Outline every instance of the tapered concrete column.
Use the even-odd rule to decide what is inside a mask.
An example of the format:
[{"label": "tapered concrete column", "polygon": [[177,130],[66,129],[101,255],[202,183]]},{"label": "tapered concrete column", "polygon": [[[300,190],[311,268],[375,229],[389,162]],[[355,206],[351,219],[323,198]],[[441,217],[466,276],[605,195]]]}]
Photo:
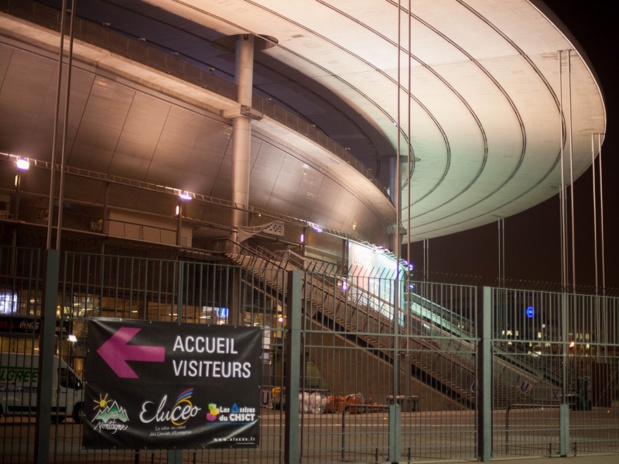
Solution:
[{"label": "tapered concrete column", "polygon": [[[233,119],[232,150],[231,181],[231,194],[232,202],[239,206],[249,204],[250,170],[251,136],[251,122],[248,117],[241,116]],[[232,209],[232,227],[248,226],[248,212],[237,208]]]},{"label": "tapered concrete column", "polygon": [[249,108],[252,106],[253,67],[254,61],[254,49],[255,39],[253,35],[237,35],[236,42],[236,83],[238,87],[237,96],[237,100],[240,104]]},{"label": "tapered concrete column", "polygon": [[[233,118],[232,147],[231,186],[231,195],[233,203],[245,206],[249,204],[250,164],[251,144],[251,119],[242,113]],[[251,108],[252,104],[253,71],[254,55],[254,35],[237,35],[236,42],[236,82],[238,86],[237,101],[241,104],[241,108]],[[232,212],[232,224],[234,228],[248,225],[248,212],[235,208]]]},{"label": "tapered concrete column", "polygon": [[262,113],[252,107],[252,99],[254,60],[255,51],[265,50],[278,44],[276,39],[265,35],[257,36],[249,34],[242,34],[233,36],[223,37],[215,42],[220,46],[229,50],[234,50],[236,63],[235,72],[235,79],[237,86],[237,96],[238,108],[225,111],[223,115],[232,120],[233,131],[232,137],[231,176],[231,199],[235,206],[231,213],[231,224],[233,231],[230,238],[236,243],[238,235],[237,231],[239,227],[248,226],[249,218],[247,210],[250,200],[251,142],[252,120],[258,120],[262,119]]}]

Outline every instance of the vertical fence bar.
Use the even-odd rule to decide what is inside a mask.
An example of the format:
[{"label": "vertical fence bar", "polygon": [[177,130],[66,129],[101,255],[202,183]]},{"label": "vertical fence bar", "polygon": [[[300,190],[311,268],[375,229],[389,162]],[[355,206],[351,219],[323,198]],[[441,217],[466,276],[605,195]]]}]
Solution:
[{"label": "vertical fence bar", "polygon": [[301,368],[300,364],[301,356],[301,327],[302,275],[301,271],[293,270],[288,273],[288,283],[286,303],[286,316],[288,333],[286,339],[286,344],[285,387],[286,400],[285,405],[285,450],[284,459],[287,464],[299,464],[299,401],[298,396],[300,385]]},{"label": "vertical fence bar", "polygon": [[562,343],[562,396],[560,408],[560,455],[563,457],[567,456],[569,447],[569,414],[568,391],[568,329],[568,295],[563,291],[561,298],[561,327],[562,335],[561,339]]},{"label": "vertical fence bar", "polygon": [[42,320],[42,328],[39,349],[39,373],[40,377],[37,392],[37,419],[35,453],[35,462],[39,464],[46,464],[49,459],[52,405],[53,361],[55,340],[56,310],[58,290],[60,254],[58,250],[47,249],[45,280],[44,309]]},{"label": "vertical fence bar", "polygon": [[493,387],[492,382],[492,326],[493,300],[492,289],[489,287],[483,287],[483,301],[477,319],[478,336],[476,393],[477,397],[478,431],[478,459],[484,462],[489,461],[492,455],[492,391]]},{"label": "vertical fence bar", "polygon": [[[177,314],[175,319],[174,314],[174,310],[175,306],[172,300],[171,308],[171,313],[170,320],[175,321],[180,324],[183,320],[183,272],[185,263],[176,259],[175,264],[177,271],[175,276],[177,279],[177,306],[176,304]],[[183,449],[167,449],[167,459],[168,464],[182,464],[183,460],[182,457]],[[180,239],[180,223],[179,225],[179,241]],[[179,219],[181,215],[179,211]]]},{"label": "vertical fence bar", "polygon": [[[392,462],[399,462],[400,454],[401,426],[401,407],[398,403],[398,399],[400,395],[400,383],[401,379],[400,364],[399,338],[400,330],[400,283],[399,276],[397,273],[393,283],[393,292],[394,296],[393,301],[393,377],[393,404],[389,406],[389,455],[388,459]],[[389,302],[389,297],[384,298]]]}]

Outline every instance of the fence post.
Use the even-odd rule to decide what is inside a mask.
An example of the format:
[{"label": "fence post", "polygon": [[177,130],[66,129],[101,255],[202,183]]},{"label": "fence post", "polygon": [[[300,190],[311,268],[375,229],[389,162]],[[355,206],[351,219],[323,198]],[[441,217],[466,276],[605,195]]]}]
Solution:
[{"label": "fence post", "polygon": [[[184,263],[178,259],[175,261],[176,275],[176,285],[178,285],[177,294],[177,303],[176,307],[177,311],[177,323],[181,325],[183,317],[182,310],[184,278],[183,277]],[[167,449],[167,460],[168,464],[182,464],[182,449]],[[174,304],[172,304],[172,313],[174,309]],[[137,458],[139,461],[139,452]]]},{"label": "fence post", "polygon": [[[394,290],[393,321],[394,331],[393,335],[394,339],[393,344],[393,404],[389,406],[389,447],[388,460],[393,463],[400,461],[401,418],[401,407],[398,402],[398,398],[400,394],[401,363],[399,347],[400,319],[400,281],[398,272],[394,280]],[[407,369],[406,376],[410,375]]]},{"label": "fence post", "polygon": [[286,314],[287,328],[284,359],[285,371],[284,391],[285,395],[285,427],[284,436],[285,440],[284,449],[284,459],[286,464],[298,464],[300,455],[299,442],[299,399],[301,368],[301,328],[302,296],[302,272],[298,270],[293,270],[288,272],[286,303]]},{"label": "fence post", "polygon": [[561,457],[567,457],[569,448],[569,414],[568,391],[568,343],[568,304],[566,291],[562,293],[561,305],[562,357],[562,395],[560,407],[560,448],[559,452]]},{"label": "fence post", "polygon": [[400,451],[401,429],[401,407],[396,396],[395,395],[393,404],[389,405],[389,422],[388,420],[389,428],[389,452],[388,461],[392,463],[396,463],[400,461]]},{"label": "fence post", "polygon": [[490,460],[492,455],[492,318],[493,314],[492,287],[483,287],[483,301],[477,317],[477,340],[478,338],[476,385],[475,389],[477,399],[476,404],[478,420],[478,459],[485,462]]},{"label": "fence post", "polygon": [[47,463],[49,459],[51,426],[53,379],[53,360],[55,349],[56,312],[58,291],[60,254],[58,250],[48,248],[46,257],[44,300],[39,347],[39,383],[37,391],[37,421],[35,435],[35,462],[39,464]]}]

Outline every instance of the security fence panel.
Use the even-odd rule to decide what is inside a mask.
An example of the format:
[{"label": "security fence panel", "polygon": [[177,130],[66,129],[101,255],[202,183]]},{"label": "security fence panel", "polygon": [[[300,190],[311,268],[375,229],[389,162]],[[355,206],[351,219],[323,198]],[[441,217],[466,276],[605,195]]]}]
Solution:
[{"label": "security fence panel", "polygon": [[513,455],[546,455],[553,450],[558,454],[560,437],[559,411],[561,395],[561,349],[556,343],[561,324],[560,316],[561,296],[556,294],[521,291],[495,290],[493,328],[495,365],[493,394],[494,456]]},{"label": "security fence panel", "polygon": [[[474,459],[476,455],[475,378],[475,324],[476,292],[474,288],[431,285],[378,277],[306,273],[304,285],[303,375],[300,396],[303,431],[303,462],[385,462],[395,448],[402,462],[444,459]],[[399,309],[395,310],[394,301],[400,301]]]},{"label": "security fence panel", "polygon": [[[31,462],[34,457],[34,451],[31,445],[34,436],[37,407],[37,386],[39,378],[38,340],[40,332],[41,298],[42,257],[40,250],[0,247],[0,454],[3,462]],[[54,407],[55,421],[63,420],[65,412],[61,397]],[[62,326],[56,325],[57,332],[62,332]],[[62,396],[62,390],[57,393]]]},{"label": "security fence panel", "polygon": [[[493,325],[495,370],[493,414],[494,432],[493,456],[556,456],[562,454],[562,426],[566,431],[567,441],[563,446],[569,455],[588,452],[617,452],[619,419],[617,399],[617,311],[616,300],[597,296],[517,290],[495,289],[493,297],[494,306]],[[570,412],[562,422],[561,407]]]},{"label": "security fence panel", "polygon": [[[280,422],[272,420],[273,415],[279,417],[281,411],[271,412],[273,391],[281,391],[282,383],[281,365],[283,341],[285,337],[283,315],[284,294],[273,289],[272,284],[284,280],[284,272],[256,268],[222,265],[189,261],[137,259],[130,257],[105,257],[77,254],[69,254],[67,269],[75,270],[75,277],[67,280],[67,296],[79,294],[80,301],[95,303],[85,304],[79,341],[85,336],[86,322],[92,317],[124,318],[149,321],[187,323],[192,326],[202,324],[211,327],[228,325],[260,328],[262,334],[255,355],[259,357],[262,385],[258,393],[261,406],[259,424],[260,448],[227,451],[199,449],[162,453],[160,449],[140,450],[140,454],[150,459],[157,455],[185,462],[238,462],[242,460],[276,462],[280,459],[282,447],[279,441],[281,434]],[[87,451],[93,455],[106,454],[106,451]],[[90,276],[82,271],[82,266],[90,270]],[[125,455],[119,451],[108,451]]]},{"label": "security fence panel", "polygon": [[404,378],[405,384],[402,389],[417,398],[418,404],[412,408],[413,414],[403,415],[403,442],[402,455],[405,460],[434,460],[475,459],[477,455],[477,443],[478,435],[476,414],[479,407],[476,391],[477,354],[477,318],[478,298],[476,287],[411,281],[406,284],[406,307],[407,315],[404,329],[407,335],[403,353],[409,375]]},{"label": "security fence panel", "polygon": [[[499,289],[411,281],[387,267],[352,269],[343,275],[338,267],[314,265],[290,256],[245,248],[223,253],[218,262],[204,262],[188,253],[183,260],[66,252],[61,255],[53,328],[52,405],[49,432],[49,462],[262,463],[300,463],[373,462],[405,462],[473,460],[480,458],[480,444],[491,440],[491,457],[574,455],[588,453],[619,453],[619,299],[600,296]],[[85,421],[115,398],[96,395],[97,402],[84,396],[90,377],[85,365],[90,321],[102,318],[139,324],[167,324],[216,330],[218,326],[259,329],[260,339],[252,349],[262,372],[259,393],[259,448],[215,449],[186,445],[193,449],[168,449],[156,442],[132,449],[94,449],[83,447]],[[46,429],[37,418],[37,391],[44,280],[44,256],[40,251],[0,246],[0,451],[3,463],[33,462],[37,431]],[[291,278],[300,288],[289,294]],[[493,388],[480,390],[479,381]],[[298,423],[297,434],[287,426]]]},{"label": "security fence panel", "polygon": [[569,404],[569,445],[572,454],[599,453],[617,453],[619,449],[619,314],[618,299],[599,296],[579,295],[570,295],[567,307],[567,346],[565,346],[565,402]]}]

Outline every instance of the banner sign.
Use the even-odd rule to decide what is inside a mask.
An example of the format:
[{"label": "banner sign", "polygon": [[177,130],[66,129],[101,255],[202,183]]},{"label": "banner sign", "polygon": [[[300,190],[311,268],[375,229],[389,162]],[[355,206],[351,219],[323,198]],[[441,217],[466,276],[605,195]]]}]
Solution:
[{"label": "banner sign", "polygon": [[83,445],[87,448],[110,448],[137,449],[142,448],[175,449],[257,447],[259,443],[259,414],[261,387],[261,368],[262,334],[260,328],[127,320],[93,319],[88,324],[88,351],[85,363],[86,388]]}]

